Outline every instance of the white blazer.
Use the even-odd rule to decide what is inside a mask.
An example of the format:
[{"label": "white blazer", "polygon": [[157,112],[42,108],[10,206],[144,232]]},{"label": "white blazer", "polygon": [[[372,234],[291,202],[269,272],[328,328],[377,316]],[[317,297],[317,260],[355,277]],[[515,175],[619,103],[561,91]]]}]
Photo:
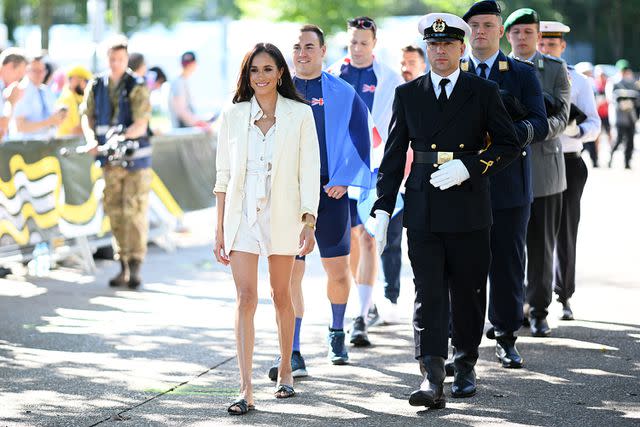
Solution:
[{"label": "white blazer", "polygon": [[[276,125],[271,174],[271,246],[273,254],[286,255],[298,254],[300,233],[303,225],[302,216],[307,213],[317,217],[320,191],[320,162],[319,147],[313,114],[310,106],[278,95],[276,107]],[[222,114],[216,154],[216,180],[214,193],[226,193],[223,223],[225,250],[230,251],[240,224],[243,203],[249,133],[251,102],[240,102],[229,107]]]}]

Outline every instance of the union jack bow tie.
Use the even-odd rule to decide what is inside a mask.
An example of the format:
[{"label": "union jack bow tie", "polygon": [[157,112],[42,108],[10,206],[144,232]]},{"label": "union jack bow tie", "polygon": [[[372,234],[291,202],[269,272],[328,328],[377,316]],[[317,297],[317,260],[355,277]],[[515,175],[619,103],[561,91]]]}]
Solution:
[{"label": "union jack bow tie", "polygon": [[323,98],[312,98],[311,103],[312,106],[316,106],[317,105],[322,106],[324,105],[324,101]]},{"label": "union jack bow tie", "polygon": [[371,85],[363,84],[362,92],[365,93],[369,92],[374,94],[376,87],[375,85]]}]

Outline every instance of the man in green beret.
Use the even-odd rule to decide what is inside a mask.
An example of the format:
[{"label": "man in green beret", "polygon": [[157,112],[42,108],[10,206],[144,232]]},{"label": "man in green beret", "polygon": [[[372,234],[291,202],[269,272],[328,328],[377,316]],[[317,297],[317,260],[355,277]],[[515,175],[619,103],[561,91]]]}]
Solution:
[{"label": "man in green beret", "polygon": [[512,49],[511,55],[532,62],[544,93],[549,129],[547,137],[543,142],[531,145],[533,188],[534,197],[527,232],[527,280],[526,301],[529,306],[528,315],[532,336],[545,337],[551,333],[546,319],[553,292],[553,256],[560,225],[562,202],[562,194],[567,188],[565,172],[565,166],[560,137],[568,122],[570,102],[570,87],[566,65],[561,59],[541,54],[536,48],[541,38],[539,15],[533,9],[523,8],[515,11],[508,17],[504,24],[507,37]]}]

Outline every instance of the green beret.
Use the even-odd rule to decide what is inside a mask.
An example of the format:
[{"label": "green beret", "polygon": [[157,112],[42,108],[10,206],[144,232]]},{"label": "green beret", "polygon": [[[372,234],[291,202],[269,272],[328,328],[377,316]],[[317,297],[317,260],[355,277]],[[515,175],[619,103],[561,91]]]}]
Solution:
[{"label": "green beret", "polygon": [[630,68],[630,62],[625,59],[620,59],[616,62],[615,66],[618,70],[622,70]]},{"label": "green beret", "polygon": [[535,10],[528,8],[522,8],[515,11],[509,15],[504,24],[505,31],[508,31],[511,26],[518,24],[534,24],[540,22],[537,12]]}]

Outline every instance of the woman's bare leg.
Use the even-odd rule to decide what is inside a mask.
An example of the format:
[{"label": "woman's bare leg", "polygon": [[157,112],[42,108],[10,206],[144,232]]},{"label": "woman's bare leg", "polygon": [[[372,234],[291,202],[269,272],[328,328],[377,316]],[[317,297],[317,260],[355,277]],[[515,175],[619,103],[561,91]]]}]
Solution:
[{"label": "woman's bare leg", "polygon": [[230,255],[230,262],[237,293],[237,298],[235,322],[235,330],[238,364],[240,372],[240,397],[245,399],[249,405],[253,405],[252,370],[253,353],[255,338],[254,317],[258,303],[257,286],[258,255],[244,252],[232,251]]},{"label": "woman's bare leg", "polygon": [[276,319],[278,327],[278,334],[281,357],[280,365],[278,371],[278,384],[293,385],[293,379],[291,365],[291,357],[293,341],[294,323],[295,318],[290,289],[291,278],[294,260],[293,256],[273,255],[269,257],[269,267],[272,295],[276,313]]}]

